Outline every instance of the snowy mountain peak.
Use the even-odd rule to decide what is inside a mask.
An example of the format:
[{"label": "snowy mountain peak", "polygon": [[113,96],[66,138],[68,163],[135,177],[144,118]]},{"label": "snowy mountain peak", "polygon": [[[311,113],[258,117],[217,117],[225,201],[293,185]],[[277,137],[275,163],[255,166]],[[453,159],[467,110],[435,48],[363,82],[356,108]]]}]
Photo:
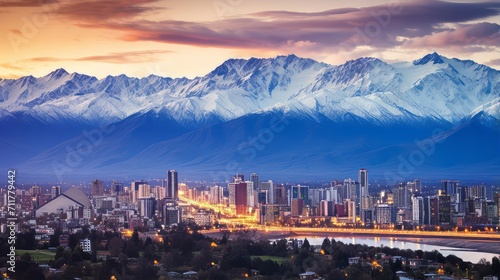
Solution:
[{"label": "snowy mountain peak", "polygon": [[56,80],[69,75],[69,74],[65,69],[61,68],[60,68],[53,71],[44,77],[50,78],[48,79]]},{"label": "snowy mountain peak", "polygon": [[435,52],[431,54],[428,54],[422,58],[419,59],[414,61],[413,64],[416,65],[424,65],[430,62],[432,62],[432,64],[441,64],[445,63],[442,56],[441,56],[437,53]]},{"label": "snowy mountain peak", "polygon": [[147,112],[162,112],[180,123],[206,123],[212,120],[230,120],[258,112],[286,111],[291,114],[310,117],[320,115],[336,120],[348,114],[369,121],[384,123],[403,121],[423,121],[430,119],[456,123],[484,104],[488,104],[488,114],[500,119],[496,104],[500,103],[500,71],[473,62],[450,59],[433,52],[416,61],[390,64],[376,58],[366,57],[348,61],[341,65],[330,65],[306,58],[289,55],[270,58],[229,59],[206,75],[192,79],[182,78],[171,79],[152,75],[140,79],[124,75],[110,76],[98,80],[94,77],[75,73],[69,74],[63,69],[57,69],[45,77],[37,78],[30,76],[14,80],[0,80],[0,108],[12,114],[29,114],[41,119],[57,122],[59,118],[77,119],[86,122],[100,121],[111,122]]}]

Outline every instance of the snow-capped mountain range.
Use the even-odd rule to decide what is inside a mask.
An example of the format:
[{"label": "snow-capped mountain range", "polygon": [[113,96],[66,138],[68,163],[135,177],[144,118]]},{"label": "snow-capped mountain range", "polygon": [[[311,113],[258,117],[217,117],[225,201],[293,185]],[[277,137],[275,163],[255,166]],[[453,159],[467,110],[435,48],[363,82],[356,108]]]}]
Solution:
[{"label": "snow-capped mountain range", "polygon": [[257,112],[279,111],[313,116],[321,114],[335,121],[347,113],[368,120],[382,123],[405,120],[435,119],[455,123],[468,116],[482,111],[496,118],[500,117],[500,73],[496,70],[469,60],[450,59],[434,53],[412,62],[389,64],[375,58],[362,58],[334,66],[290,55],[267,59],[230,59],[205,76],[192,79],[180,78],[173,79],[151,75],[141,79],[124,76],[109,76],[102,79],[76,73],[70,74],[63,69],[58,69],[43,77],[37,78],[29,76],[14,80],[0,80],[0,106],[3,114],[23,112],[48,122],[72,119],[91,123],[103,121],[110,123],[138,114],[149,112],[168,115],[180,123],[191,123],[213,118],[226,121]]},{"label": "snow-capped mountain range", "polygon": [[[53,172],[54,163],[68,155],[68,147],[79,142],[88,130],[105,124],[120,128],[93,149],[100,152],[70,168],[72,173],[91,174],[97,170],[104,170],[112,176],[118,176],[117,171],[131,169],[141,172],[181,167],[201,177],[208,172],[228,169],[223,166],[233,158],[242,158],[240,146],[266,128],[273,117],[286,118],[288,133],[276,133],[275,140],[239,168],[268,169],[269,161],[280,164],[290,173],[302,170],[304,159],[313,163],[307,169],[319,177],[329,168],[351,168],[346,162],[358,157],[357,162],[351,162],[352,168],[362,163],[381,171],[397,167],[397,156],[412,151],[413,140],[431,137],[431,130],[438,128],[452,139],[432,156],[449,158],[446,149],[459,143],[490,151],[486,154],[476,150],[469,158],[450,162],[429,158],[421,167],[450,171],[486,167],[487,172],[499,167],[500,71],[468,60],[452,59],[433,53],[411,62],[387,63],[375,58],[360,58],[341,65],[331,65],[291,55],[265,59],[230,59],[205,76],[193,78],[169,78],[152,75],[142,78],[108,76],[102,79],[58,69],[41,78],[27,77],[0,80],[0,125],[15,133],[1,136],[0,145],[6,156],[0,162],[1,167],[23,166],[32,176]],[[483,140],[466,138],[480,131]],[[350,137],[339,137],[348,131]],[[169,166],[157,166],[168,161]],[[356,138],[360,144],[353,148]]]}]

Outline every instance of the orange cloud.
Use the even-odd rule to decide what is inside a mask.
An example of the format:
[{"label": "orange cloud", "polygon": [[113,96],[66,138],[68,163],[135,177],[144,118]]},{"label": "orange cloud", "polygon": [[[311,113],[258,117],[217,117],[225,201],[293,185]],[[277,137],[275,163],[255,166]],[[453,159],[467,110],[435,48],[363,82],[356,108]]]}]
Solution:
[{"label": "orange cloud", "polygon": [[148,62],[153,60],[154,55],[168,53],[171,51],[165,50],[145,50],[143,51],[117,52],[112,52],[107,54],[101,55],[97,55],[81,57],[73,58],[42,57],[36,57],[23,60],[23,62],[47,62],[70,61],[85,61],[100,62],[121,64],[124,63],[135,63]]}]

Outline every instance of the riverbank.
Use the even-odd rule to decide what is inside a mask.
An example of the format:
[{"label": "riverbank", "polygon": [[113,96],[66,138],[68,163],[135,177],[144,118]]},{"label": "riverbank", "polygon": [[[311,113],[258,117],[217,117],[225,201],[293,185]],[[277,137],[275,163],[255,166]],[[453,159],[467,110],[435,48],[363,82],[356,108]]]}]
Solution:
[{"label": "riverbank", "polygon": [[[448,236],[438,237],[420,236],[416,233],[415,235],[410,237],[406,236],[401,236],[394,232],[393,237],[389,237],[386,235],[380,235],[361,232],[324,232],[324,233],[301,231],[302,232],[286,231],[269,231],[252,229],[229,233],[229,238],[234,239],[240,237],[255,240],[260,240],[264,239],[271,240],[284,238],[315,237],[321,238],[352,237],[360,237],[373,238],[375,237],[390,238],[401,241],[438,246],[449,247],[465,250],[496,254],[500,257],[500,242],[497,240],[474,238],[476,239],[465,238],[458,236]],[[204,234],[213,238],[218,239],[222,238],[224,233],[217,231],[208,231],[203,233]],[[444,249],[448,251],[452,251],[452,249]]]},{"label": "riverbank", "polygon": [[[439,246],[443,246],[456,248],[461,249],[466,249],[472,251],[491,253],[496,254],[500,257],[500,242],[496,241],[488,240],[467,240],[451,238],[445,238],[447,239],[439,238],[432,238],[427,237],[423,238],[400,238],[397,240],[404,240],[409,242],[432,245]],[[451,249],[447,251],[452,251]]]}]

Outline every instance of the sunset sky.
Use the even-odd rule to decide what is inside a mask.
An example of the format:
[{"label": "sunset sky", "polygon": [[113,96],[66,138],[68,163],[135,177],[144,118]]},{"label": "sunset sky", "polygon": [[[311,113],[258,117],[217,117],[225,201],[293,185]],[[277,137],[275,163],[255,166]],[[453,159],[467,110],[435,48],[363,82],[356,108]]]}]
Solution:
[{"label": "sunset sky", "polygon": [[206,74],[229,58],[272,57],[291,53],[331,64],[339,64],[351,59],[366,56],[376,57],[388,61],[410,61],[435,51],[445,56],[474,60],[500,70],[500,2],[408,0],[392,1],[366,0],[335,1],[319,0],[203,0],[167,1],[83,0],[79,1],[59,0],[23,0],[19,1],[0,1],[0,78],[15,78],[28,75],[43,76],[58,68],[64,68],[69,72],[77,72],[99,77],[123,74],[140,77],[152,74],[173,77],[194,77]]}]

